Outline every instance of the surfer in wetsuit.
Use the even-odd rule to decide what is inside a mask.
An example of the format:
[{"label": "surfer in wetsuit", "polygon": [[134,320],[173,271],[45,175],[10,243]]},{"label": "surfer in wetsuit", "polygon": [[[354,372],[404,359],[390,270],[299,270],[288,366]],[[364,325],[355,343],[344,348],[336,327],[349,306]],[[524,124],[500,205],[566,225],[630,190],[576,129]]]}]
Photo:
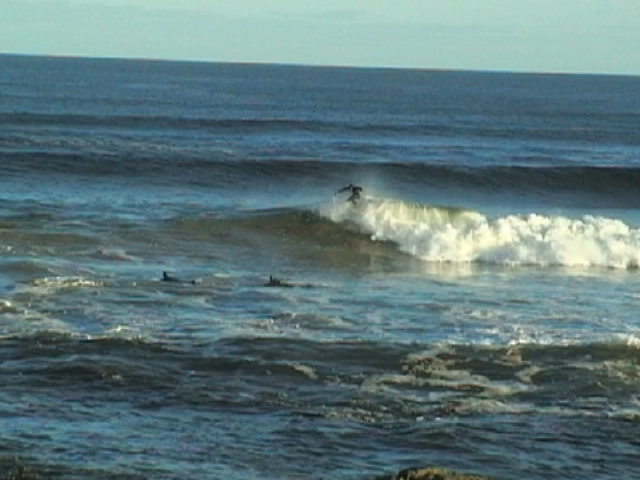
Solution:
[{"label": "surfer in wetsuit", "polygon": [[194,285],[199,283],[202,281],[199,279],[195,279],[188,282],[186,282],[182,280],[181,279],[170,275],[167,271],[163,271],[162,277],[161,281],[165,282],[180,283],[189,283]]},{"label": "surfer in wetsuit", "polygon": [[263,286],[270,287],[291,287],[292,285],[286,282],[284,282],[277,278],[270,275],[269,278],[269,282],[268,282]]},{"label": "surfer in wetsuit", "polygon": [[168,274],[168,272],[164,271],[163,270],[162,281],[167,282],[183,283],[181,281],[181,280]]},{"label": "surfer in wetsuit", "polygon": [[360,198],[362,191],[363,193],[363,188],[352,184],[349,184],[349,185],[338,190],[335,194],[344,192],[349,191],[351,194],[347,200],[355,205],[356,201]]}]

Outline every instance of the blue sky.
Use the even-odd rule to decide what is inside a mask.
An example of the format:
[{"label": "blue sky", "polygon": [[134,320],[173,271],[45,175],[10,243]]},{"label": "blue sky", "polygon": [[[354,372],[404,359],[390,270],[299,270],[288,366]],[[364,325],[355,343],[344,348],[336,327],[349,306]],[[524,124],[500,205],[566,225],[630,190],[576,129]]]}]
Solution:
[{"label": "blue sky", "polygon": [[0,52],[16,53],[253,62],[456,69],[629,74],[640,75],[640,0],[59,0],[0,0]]}]

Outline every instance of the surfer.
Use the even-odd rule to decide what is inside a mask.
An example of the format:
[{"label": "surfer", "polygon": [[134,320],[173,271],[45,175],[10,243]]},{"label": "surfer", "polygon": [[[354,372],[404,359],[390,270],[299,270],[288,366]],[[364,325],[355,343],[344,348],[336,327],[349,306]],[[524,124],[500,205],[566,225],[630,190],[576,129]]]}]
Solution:
[{"label": "surfer", "polygon": [[196,279],[197,280],[191,280],[190,282],[186,282],[176,277],[170,275],[167,271],[163,271],[162,277],[161,281],[165,282],[180,283],[188,283],[196,285],[194,284],[200,283],[200,280]]},{"label": "surfer", "polygon": [[355,204],[358,199],[360,199],[361,194],[363,191],[362,187],[351,184],[338,190],[336,194],[348,191],[352,194],[346,200],[354,204]]},{"label": "surfer", "polygon": [[168,274],[168,272],[167,271],[163,271],[162,277],[162,281],[167,282],[181,283],[181,280]]},{"label": "surfer", "polygon": [[281,280],[270,275],[269,278],[269,282],[268,282],[263,286],[268,287],[283,287],[287,288],[292,286],[291,284],[281,281]]}]

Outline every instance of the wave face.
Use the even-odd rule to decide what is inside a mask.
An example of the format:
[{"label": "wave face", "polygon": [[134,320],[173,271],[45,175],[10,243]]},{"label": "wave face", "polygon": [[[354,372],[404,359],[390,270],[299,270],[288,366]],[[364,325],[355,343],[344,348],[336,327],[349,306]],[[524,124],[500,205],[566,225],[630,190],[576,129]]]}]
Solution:
[{"label": "wave face", "polygon": [[355,206],[348,203],[335,205],[323,213],[336,222],[351,224],[370,235],[373,241],[390,241],[396,243],[402,251],[429,262],[442,262],[463,263],[474,262],[513,266],[520,265],[623,268],[637,268],[640,260],[640,230],[631,228],[620,220],[588,215],[578,219],[537,214],[504,216],[496,218],[489,218],[481,213],[453,208],[420,205],[389,199],[364,199]]},{"label": "wave face", "polygon": [[466,166],[399,163],[390,160],[363,164],[349,161],[274,159],[263,160],[222,158],[213,153],[213,158],[167,158],[149,153],[149,158],[108,156],[95,153],[25,153],[5,155],[0,152],[5,175],[0,181],[8,192],[15,190],[17,180],[22,182],[18,193],[25,192],[35,195],[51,186],[45,179],[55,179],[62,186],[68,185],[77,196],[86,193],[92,196],[102,193],[101,184],[116,189],[143,189],[147,186],[168,188],[163,197],[173,200],[170,194],[179,188],[186,197],[194,191],[201,201],[223,192],[231,202],[258,196],[264,199],[266,206],[272,206],[267,197],[277,198],[281,205],[286,197],[290,206],[325,200],[339,187],[356,180],[368,190],[382,195],[422,202],[434,201],[470,207],[496,205],[508,209],[510,205],[518,206],[575,207],[591,210],[607,208],[631,211],[640,208],[640,168],[633,167],[573,166]]}]

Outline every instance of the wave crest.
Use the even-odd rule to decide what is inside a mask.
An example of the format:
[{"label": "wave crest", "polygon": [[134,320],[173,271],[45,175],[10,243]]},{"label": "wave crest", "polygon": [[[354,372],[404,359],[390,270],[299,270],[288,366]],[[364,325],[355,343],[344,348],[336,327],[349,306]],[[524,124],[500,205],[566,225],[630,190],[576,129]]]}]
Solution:
[{"label": "wave crest", "polygon": [[473,262],[514,266],[521,265],[619,268],[636,269],[640,263],[640,230],[632,228],[620,220],[590,215],[576,219],[538,214],[518,215],[508,215],[492,219],[478,212],[453,208],[413,204],[397,200],[372,198],[366,200],[355,206],[348,204],[335,204],[323,214],[333,221],[354,225],[360,230],[370,235],[373,241],[391,241],[398,245],[400,250],[429,262],[466,263]]}]

